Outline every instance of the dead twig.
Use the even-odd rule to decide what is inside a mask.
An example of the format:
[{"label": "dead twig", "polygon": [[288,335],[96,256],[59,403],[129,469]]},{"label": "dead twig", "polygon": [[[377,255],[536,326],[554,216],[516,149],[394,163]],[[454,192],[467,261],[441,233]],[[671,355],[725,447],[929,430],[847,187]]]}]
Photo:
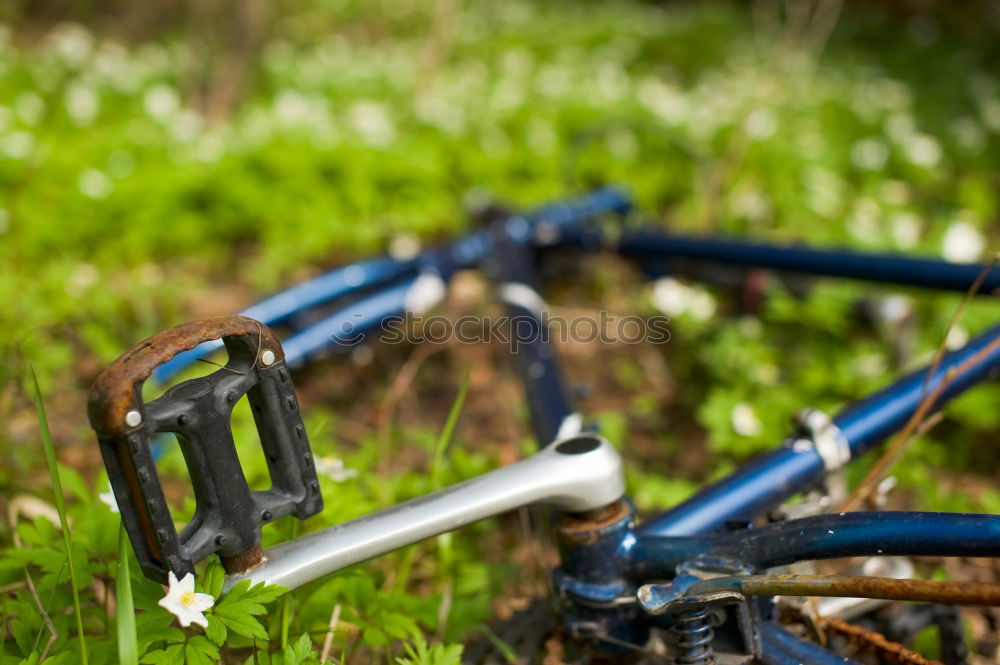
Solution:
[{"label": "dead twig", "polygon": [[328,625],[328,629],[326,633],[321,651],[320,661],[324,663],[330,660],[330,652],[333,645],[333,641],[341,613],[341,604],[336,604],[332,611]]},{"label": "dead twig", "polygon": [[910,442],[934,424],[924,427],[928,415],[940,396],[956,378],[968,371],[985,356],[996,350],[1000,345],[1000,339],[995,340],[986,347],[957,366],[949,370],[946,376],[931,393],[927,394],[930,379],[936,374],[947,347],[947,338],[971,300],[979,290],[986,277],[996,264],[998,257],[994,256],[990,262],[986,264],[966,293],[951,319],[933,360],[925,376],[921,394],[925,395],[914,413],[884,453],[871,468],[862,480],[839,508],[843,511],[854,511],[873,497],[878,486],[895,465],[904,455]]}]

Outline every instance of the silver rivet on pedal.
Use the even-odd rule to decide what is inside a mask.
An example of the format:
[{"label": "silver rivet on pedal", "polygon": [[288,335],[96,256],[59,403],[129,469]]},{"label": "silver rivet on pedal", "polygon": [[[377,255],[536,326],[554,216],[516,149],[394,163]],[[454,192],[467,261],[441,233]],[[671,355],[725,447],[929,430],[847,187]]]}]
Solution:
[{"label": "silver rivet on pedal", "polygon": [[142,422],[142,416],[137,410],[133,410],[126,413],[125,420],[127,426],[131,427],[135,427],[139,426]]},{"label": "silver rivet on pedal", "polygon": [[275,355],[273,351],[269,350],[265,350],[260,357],[261,364],[266,367],[272,365],[275,361]]}]

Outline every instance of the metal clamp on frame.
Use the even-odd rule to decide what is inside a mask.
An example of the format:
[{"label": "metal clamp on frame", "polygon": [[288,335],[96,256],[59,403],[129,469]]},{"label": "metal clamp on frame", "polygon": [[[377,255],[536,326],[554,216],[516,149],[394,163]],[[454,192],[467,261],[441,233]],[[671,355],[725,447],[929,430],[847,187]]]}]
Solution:
[{"label": "metal clamp on frame", "polygon": [[706,580],[749,574],[751,570],[740,562],[716,557],[702,556],[678,566],[674,580],[666,584],[648,584],[638,588],[637,597],[643,610],[652,616],[663,616],[668,620],[677,662],[704,665],[719,662],[734,665],[750,662],[761,655],[761,639],[756,627],[760,620],[758,608],[739,591],[727,589],[700,590]]},{"label": "metal clamp on frame", "polygon": [[795,417],[795,421],[804,437],[794,439],[791,445],[798,451],[803,446],[808,446],[814,448],[821,458],[827,472],[831,473],[841,470],[851,459],[851,452],[849,444],[846,438],[839,428],[835,425],[831,417],[818,409],[807,408],[798,412]]}]

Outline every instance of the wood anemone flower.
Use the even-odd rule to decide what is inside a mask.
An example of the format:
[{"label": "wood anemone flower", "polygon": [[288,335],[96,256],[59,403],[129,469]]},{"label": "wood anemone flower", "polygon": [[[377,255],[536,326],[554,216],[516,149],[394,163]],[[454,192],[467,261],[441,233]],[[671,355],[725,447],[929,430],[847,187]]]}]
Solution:
[{"label": "wood anemone flower", "polygon": [[193,622],[207,628],[208,622],[203,612],[214,605],[214,597],[208,594],[194,592],[195,578],[190,572],[178,581],[173,571],[169,571],[168,576],[169,585],[167,595],[157,603],[162,607],[176,616],[183,627],[189,627]]}]

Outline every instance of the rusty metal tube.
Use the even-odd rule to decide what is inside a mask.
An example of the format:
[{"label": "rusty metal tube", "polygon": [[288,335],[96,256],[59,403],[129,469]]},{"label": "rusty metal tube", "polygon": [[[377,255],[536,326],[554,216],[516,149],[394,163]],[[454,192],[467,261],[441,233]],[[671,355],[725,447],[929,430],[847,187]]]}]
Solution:
[{"label": "rusty metal tube", "polygon": [[685,596],[696,596],[721,591],[737,591],[745,595],[768,595],[875,598],[889,600],[932,602],[947,604],[989,606],[1000,605],[1000,584],[983,583],[898,579],[860,576],[763,575],[721,577],[704,580],[696,583],[686,591]]}]

